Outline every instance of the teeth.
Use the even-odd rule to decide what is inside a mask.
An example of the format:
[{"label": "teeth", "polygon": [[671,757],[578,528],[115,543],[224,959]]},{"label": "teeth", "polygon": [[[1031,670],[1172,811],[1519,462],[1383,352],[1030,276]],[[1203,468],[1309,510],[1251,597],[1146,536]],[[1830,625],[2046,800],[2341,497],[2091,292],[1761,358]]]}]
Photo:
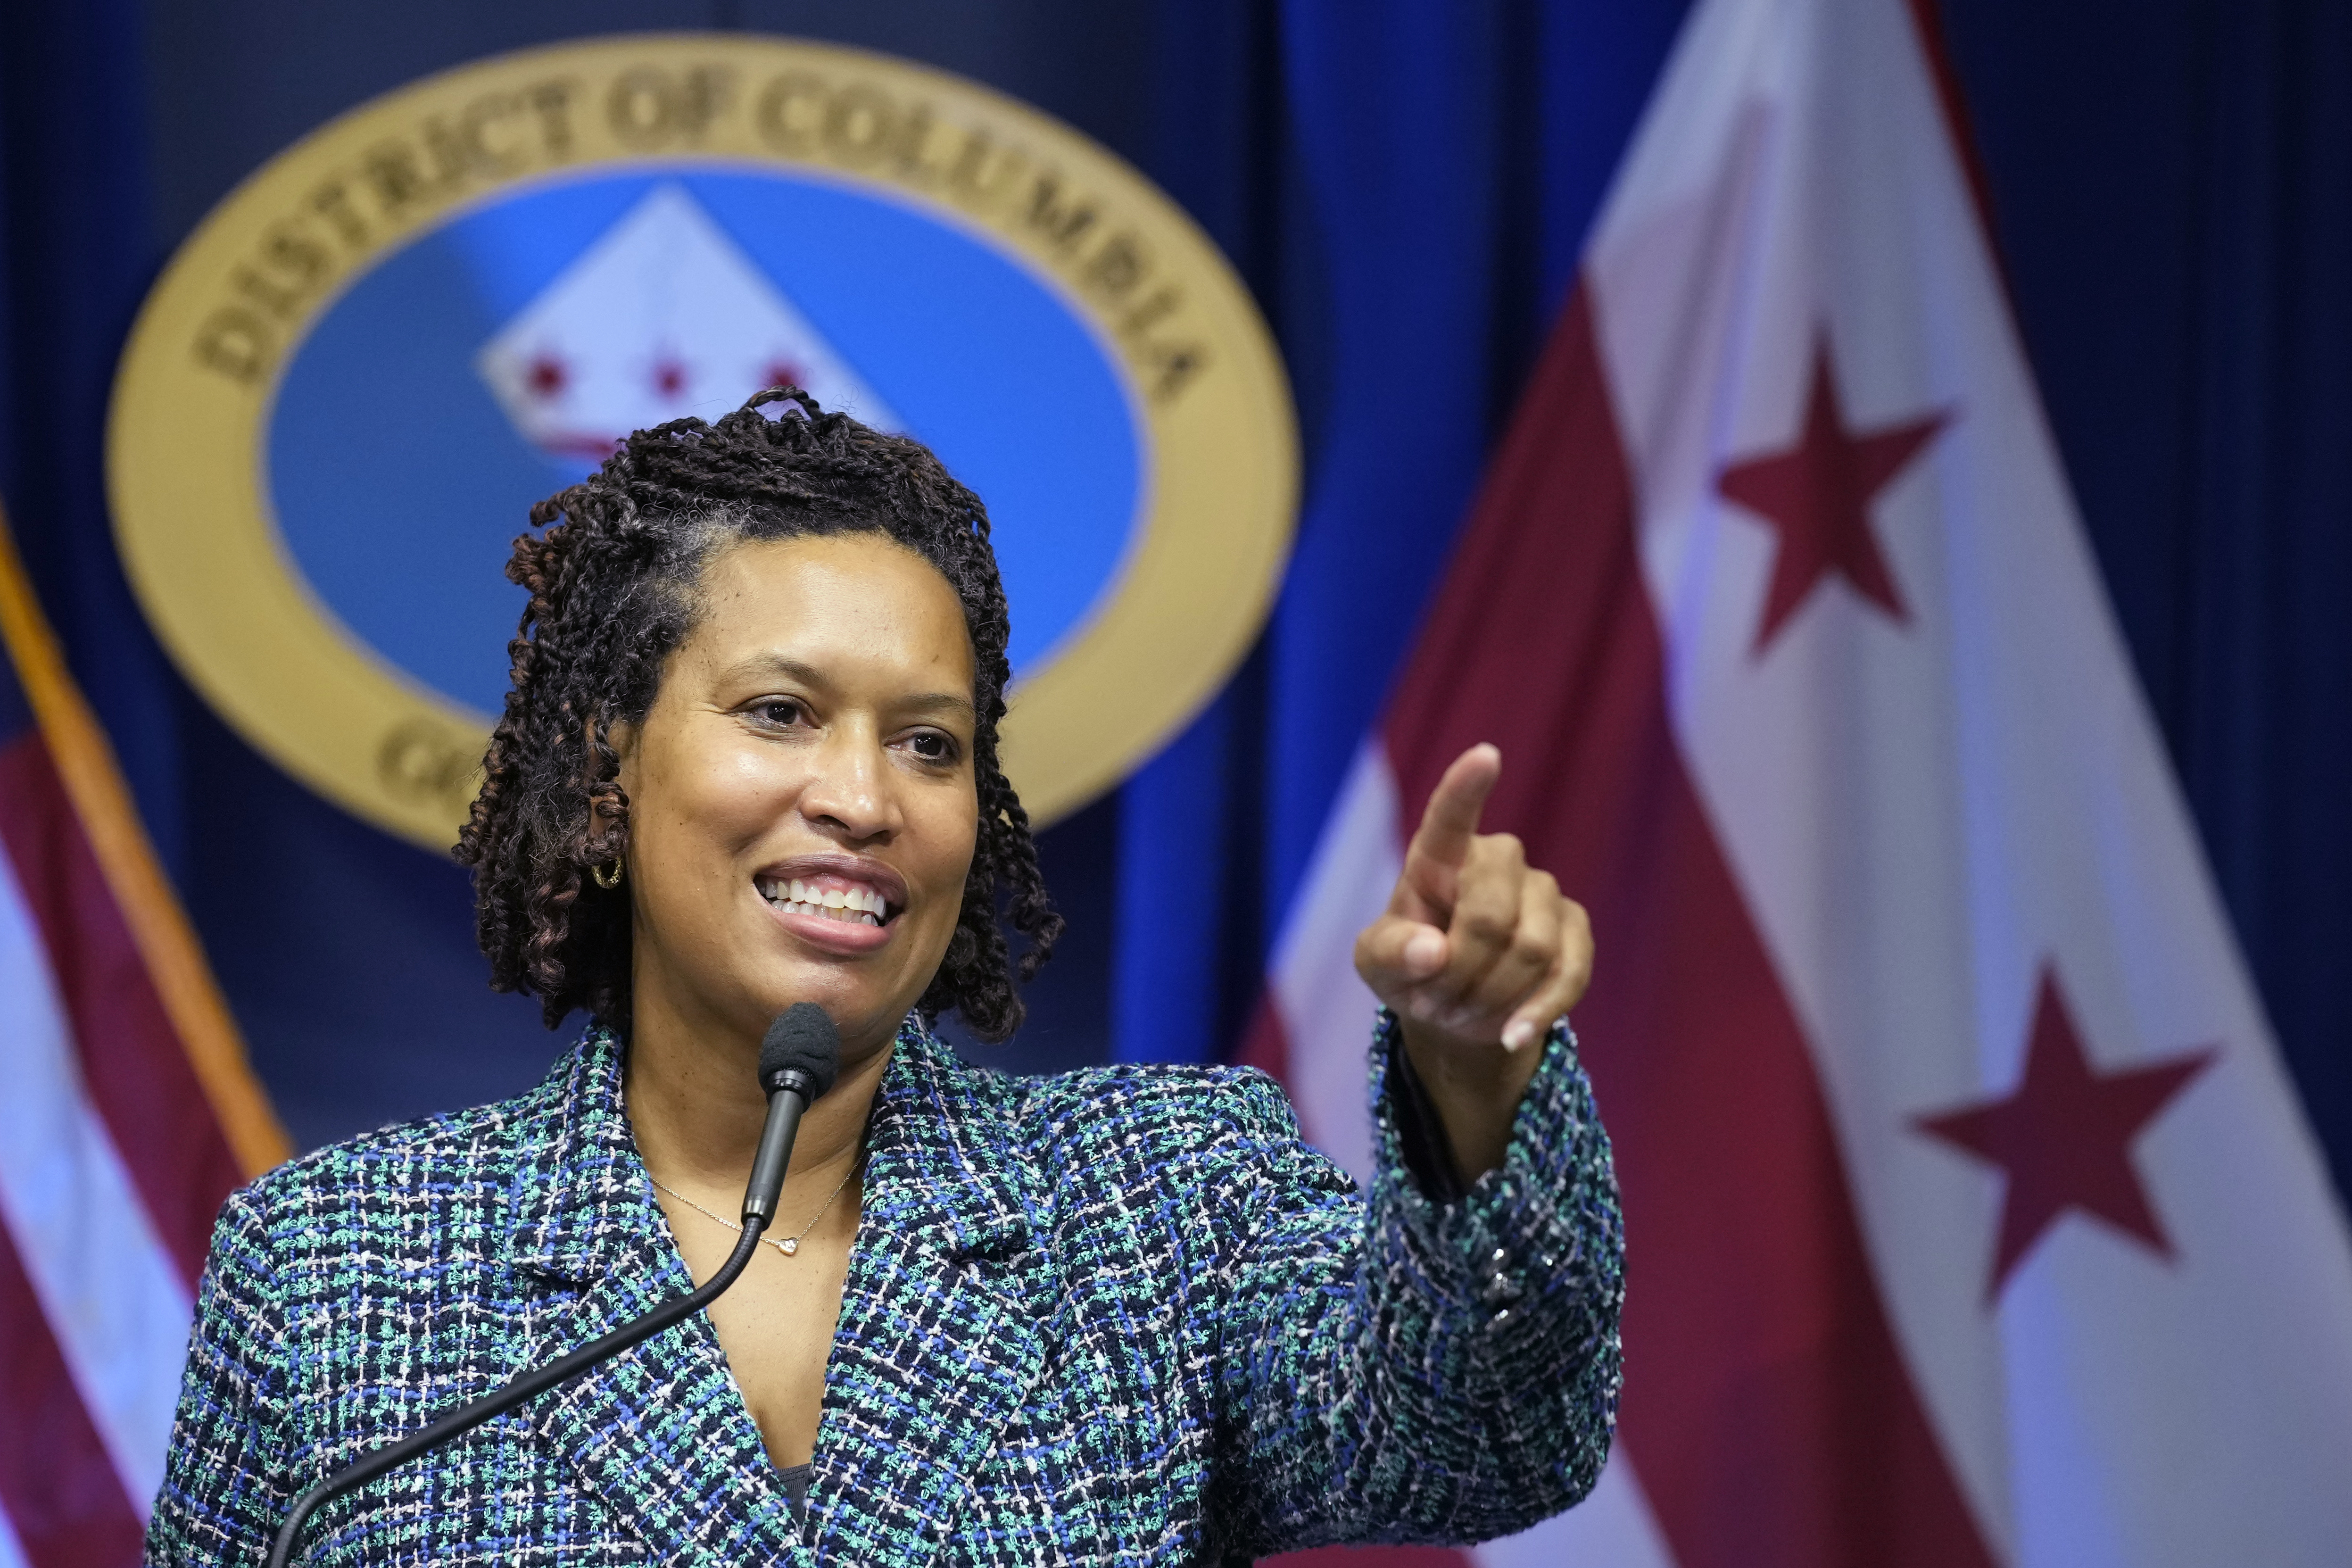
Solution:
[{"label": "teeth", "polygon": [[847,889],[823,889],[803,879],[760,879],[755,885],[762,897],[788,912],[821,916],[848,922],[877,926],[884,923],[889,910],[887,900],[875,889],[857,885]]}]

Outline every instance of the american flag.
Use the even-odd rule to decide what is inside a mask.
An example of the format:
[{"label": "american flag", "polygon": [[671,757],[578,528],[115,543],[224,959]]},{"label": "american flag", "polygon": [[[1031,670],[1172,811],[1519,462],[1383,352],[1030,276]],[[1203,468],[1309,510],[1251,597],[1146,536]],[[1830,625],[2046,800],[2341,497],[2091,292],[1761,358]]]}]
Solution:
[{"label": "american flag", "polygon": [[124,1568],[138,1561],[145,1518],[162,1477],[197,1281],[218,1205],[236,1185],[286,1156],[286,1139],[247,1064],[240,1041],[171,887],[159,868],[105,739],[71,681],[2,521],[0,528],[0,1568]]}]

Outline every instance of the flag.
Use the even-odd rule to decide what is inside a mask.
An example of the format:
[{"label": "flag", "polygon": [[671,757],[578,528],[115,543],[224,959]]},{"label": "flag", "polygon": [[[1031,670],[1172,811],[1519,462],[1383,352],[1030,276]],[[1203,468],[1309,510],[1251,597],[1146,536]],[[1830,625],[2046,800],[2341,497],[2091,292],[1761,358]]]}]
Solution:
[{"label": "flag", "polygon": [[126,1568],[138,1561],[145,1518],[161,1479],[193,1310],[193,1294],[219,1203],[243,1180],[285,1157],[287,1143],[246,1064],[239,1040],[171,889],[159,871],[106,743],[66,672],[3,524],[0,528],[0,1568]]},{"label": "flag", "polygon": [[1629,1246],[1625,1387],[1617,1450],[1593,1500],[1557,1522],[1475,1552],[1478,1563],[2113,1565],[2341,1563],[2352,1519],[2352,1241],[2231,933],[2095,570],[2006,300],[1930,22],[1906,0],[1705,0],[1692,12],[1591,234],[1576,285],[1490,471],[1391,703],[1361,746],[1281,931],[1247,1057],[1283,1071],[1310,1136],[1364,1167],[1363,994],[1348,960],[1352,934],[1381,910],[1410,825],[1446,763],[1475,740],[1501,743],[1505,773],[1486,815],[1592,910],[1600,964],[1576,1023],[1619,1160]]}]

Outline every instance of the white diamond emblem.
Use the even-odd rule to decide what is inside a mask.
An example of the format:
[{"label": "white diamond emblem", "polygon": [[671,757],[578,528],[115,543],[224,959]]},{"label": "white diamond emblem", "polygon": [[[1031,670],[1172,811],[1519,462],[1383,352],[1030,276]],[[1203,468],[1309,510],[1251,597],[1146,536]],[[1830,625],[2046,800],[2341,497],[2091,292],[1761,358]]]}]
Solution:
[{"label": "white diamond emblem", "polygon": [[772,281],[680,185],[658,185],[583,252],[478,351],[474,367],[518,431],[541,452],[569,464],[599,462],[634,431],[690,415],[712,420],[762,387],[789,383],[877,429],[901,430],[898,417]]}]

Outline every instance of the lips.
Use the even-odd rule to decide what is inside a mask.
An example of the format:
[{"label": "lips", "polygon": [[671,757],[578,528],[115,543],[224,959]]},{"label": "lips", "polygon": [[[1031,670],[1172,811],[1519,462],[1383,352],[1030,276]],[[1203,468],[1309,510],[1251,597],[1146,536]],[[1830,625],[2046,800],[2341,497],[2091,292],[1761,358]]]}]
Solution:
[{"label": "lips", "polygon": [[902,877],[880,862],[847,856],[803,857],[761,869],[753,882],[762,899],[789,929],[821,947],[841,952],[864,952],[888,942],[890,926],[905,907],[908,893]]}]

